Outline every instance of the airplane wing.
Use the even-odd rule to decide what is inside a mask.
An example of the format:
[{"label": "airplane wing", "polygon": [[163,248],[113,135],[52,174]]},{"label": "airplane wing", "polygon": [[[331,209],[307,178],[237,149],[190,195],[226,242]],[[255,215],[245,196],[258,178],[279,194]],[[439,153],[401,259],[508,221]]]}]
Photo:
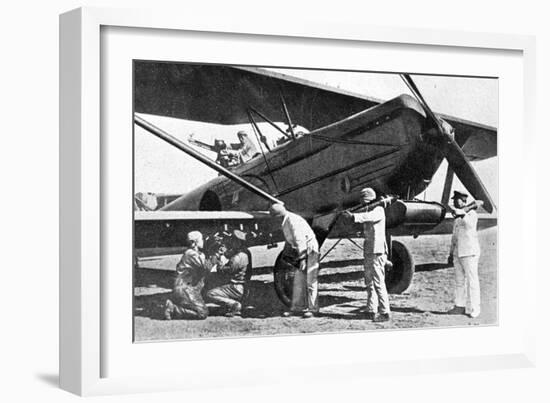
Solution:
[{"label": "airplane wing", "polygon": [[[194,230],[199,230],[206,237],[223,231],[228,232],[237,229],[254,235],[252,239],[246,241],[249,245],[270,244],[283,240],[278,226],[268,212],[259,211],[255,212],[221,211],[134,211],[134,243],[137,257],[180,253],[186,242],[187,233]],[[268,236],[273,233],[273,237]]]},{"label": "airplane wing", "polygon": [[240,68],[217,65],[172,64],[142,61],[135,63],[135,112],[140,113],[158,115],[203,122],[229,125],[248,123],[247,108],[252,107],[258,110],[273,121],[286,121],[281,104],[280,93],[284,98],[293,122],[311,130],[322,127],[378,104],[379,100],[359,98],[307,81],[255,68]]},{"label": "airplane wing", "polygon": [[[281,103],[281,94],[284,99],[293,123],[304,127],[311,131],[325,126],[377,105],[381,100],[260,68],[236,66],[163,63],[151,61],[136,61],[134,71],[135,89],[134,98],[135,112],[226,125],[249,123],[247,110],[251,107],[261,112],[271,120],[287,122]],[[454,127],[457,142],[470,160],[477,160],[488,158],[496,155],[496,128],[483,125],[447,115],[438,114]]]},{"label": "airplane wing", "polygon": [[478,161],[493,157],[497,155],[497,129],[493,127],[446,115],[442,114],[437,114],[452,125],[455,130],[455,140],[462,149],[469,161]]}]

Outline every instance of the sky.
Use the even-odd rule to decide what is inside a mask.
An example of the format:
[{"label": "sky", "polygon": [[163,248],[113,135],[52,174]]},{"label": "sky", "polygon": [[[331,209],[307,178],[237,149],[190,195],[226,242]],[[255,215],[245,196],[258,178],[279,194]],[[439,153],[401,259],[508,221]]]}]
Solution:
[{"label": "sky", "polygon": [[[216,172],[140,128],[135,126],[135,192],[184,193],[217,176]],[[498,128],[498,79],[437,76],[426,76],[412,75],[413,79],[429,105],[434,111],[492,126]],[[402,94],[412,94],[398,75],[393,73],[378,73],[319,71],[288,69],[269,69],[282,73],[383,100],[388,100]],[[192,133],[195,139],[212,144],[215,138],[225,139],[227,143],[237,141],[236,133],[242,129],[251,132],[249,125],[218,125],[150,115],[141,115],[147,120],[182,140],[187,140]],[[475,162],[474,167],[498,206],[498,161],[496,157],[483,161]],[[447,164],[445,160],[427,190],[418,198],[440,201]],[[274,129],[264,123],[260,128],[264,134],[276,136]],[[453,183],[453,189],[466,190],[455,177]],[[197,149],[213,159],[216,155],[203,149]]]}]

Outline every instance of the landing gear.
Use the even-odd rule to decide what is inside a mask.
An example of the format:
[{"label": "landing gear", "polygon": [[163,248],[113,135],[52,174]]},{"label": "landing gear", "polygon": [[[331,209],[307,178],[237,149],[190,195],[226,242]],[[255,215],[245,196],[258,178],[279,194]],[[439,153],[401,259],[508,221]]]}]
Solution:
[{"label": "landing gear", "polygon": [[275,262],[274,269],[274,285],[276,293],[282,303],[289,307],[291,306],[292,294],[292,290],[294,275],[295,268],[288,262],[283,258],[283,251],[278,256]]},{"label": "landing gear", "polygon": [[[392,294],[400,294],[407,290],[412,282],[415,269],[414,261],[410,252],[404,244],[398,241],[392,241],[388,238],[388,244],[391,244],[391,251],[388,257],[388,262],[386,266],[386,270],[385,281],[388,292]],[[295,268],[287,261],[283,257],[283,252],[281,252],[276,259],[274,267],[274,287],[277,295],[283,304],[290,308],[292,297],[292,288]]]},{"label": "landing gear", "polygon": [[[283,259],[283,251],[281,251],[275,262],[273,273],[274,277],[274,287],[278,297],[283,304],[290,308],[291,304],[294,277],[294,273],[297,267],[294,267],[292,263],[288,261],[288,259]],[[322,226],[314,226],[313,229],[319,246],[322,245],[326,239],[330,230],[323,229]]]},{"label": "landing gear", "polygon": [[399,294],[408,289],[412,281],[415,269],[414,261],[410,252],[404,244],[398,241],[391,241],[391,251],[386,268],[385,282],[388,292],[392,294]]}]

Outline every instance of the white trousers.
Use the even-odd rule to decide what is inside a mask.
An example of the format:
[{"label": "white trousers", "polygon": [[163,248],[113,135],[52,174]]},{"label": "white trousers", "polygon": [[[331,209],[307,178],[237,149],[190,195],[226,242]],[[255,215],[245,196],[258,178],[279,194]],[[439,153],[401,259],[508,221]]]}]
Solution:
[{"label": "white trousers", "polygon": [[456,284],[455,293],[455,306],[464,307],[467,314],[479,315],[480,311],[480,289],[478,273],[478,264],[479,256],[471,256],[459,257],[455,255],[453,258],[455,273],[455,280]]},{"label": "white trousers", "polygon": [[388,294],[385,283],[385,265],[387,258],[387,254],[366,254],[364,257],[365,281],[367,294],[367,305],[366,310],[370,313],[375,313],[390,314],[390,307]]},{"label": "white trousers", "polygon": [[304,271],[297,269],[294,275],[291,309],[294,312],[300,312],[307,310],[314,312],[318,312],[319,308],[318,299],[318,282],[319,260],[319,252],[310,249],[307,254],[306,267],[306,271]]}]

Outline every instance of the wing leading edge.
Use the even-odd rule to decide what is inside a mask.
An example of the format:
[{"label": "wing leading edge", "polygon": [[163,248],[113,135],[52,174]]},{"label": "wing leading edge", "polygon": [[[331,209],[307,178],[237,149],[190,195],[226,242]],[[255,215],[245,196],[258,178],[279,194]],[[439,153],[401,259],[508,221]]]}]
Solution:
[{"label": "wing leading edge", "polygon": [[250,237],[247,241],[248,246],[272,244],[281,240],[280,232],[278,226],[268,212],[262,211],[250,212],[228,211],[134,211],[134,243],[137,256],[150,256],[166,254],[179,253],[186,244],[186,237],[188,232],[198,230],[206,237],[222,232],[230,233],[233,229],[237,229],[246,232]]}]

